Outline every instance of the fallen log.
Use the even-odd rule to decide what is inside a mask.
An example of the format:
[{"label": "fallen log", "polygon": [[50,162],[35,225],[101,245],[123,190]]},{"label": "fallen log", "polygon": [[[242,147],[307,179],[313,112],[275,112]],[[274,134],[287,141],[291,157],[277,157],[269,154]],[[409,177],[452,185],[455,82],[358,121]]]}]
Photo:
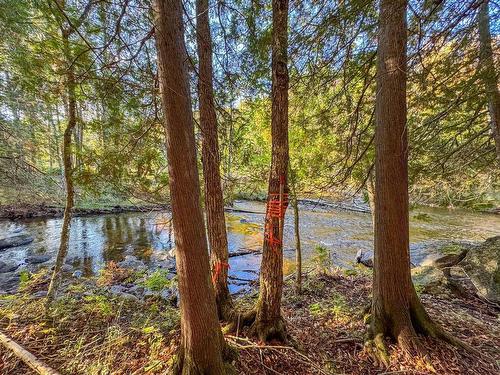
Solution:
[{"label": "fallen log", "polygon": [[250,254],[260,254],[263,252],[259,250],[245,249],[241,249],[233,252],[230,252],[228,255],[229,258],[234,257],[242,256]]},{"label": "fallen log", "polygon": [[308,199],[298,199],[299,203],[326,208],[357,212],[364,213],[370,213],[370,210],[367,208],[358,206],[354,203],[342,202],[328,202],[320,200]]},{"label": "fallen log", "polygon": [[225,207],[224,210],[230,212],[245,213],[254,214],[258,214],[265,215],[265,212],[255,211],[240,209],[229,207]]},{"label": "fallen log", "polygon": [[22,347],[4,334],[0,332],[0,343],[5,347],[13,352],[15,356],[21,360],[32,369],[41,375],[60,375],[57,371],[51,368],[39,360],[31,353]]}]

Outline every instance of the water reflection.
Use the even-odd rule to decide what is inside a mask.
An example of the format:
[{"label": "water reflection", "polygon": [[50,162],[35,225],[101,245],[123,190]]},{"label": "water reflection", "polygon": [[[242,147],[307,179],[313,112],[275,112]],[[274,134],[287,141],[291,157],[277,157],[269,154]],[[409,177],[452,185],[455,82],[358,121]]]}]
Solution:
[{"label": "water reflection", "polygon": [[[87,275],[95,274],[108,261],[120,262],[128,255],[133,255],[152,267],[172,268],[175,260],[167,253],[174,247],[174,235],[170,213],[151,213],[132,213],[74,218],[72,223],[68,261]],[[337,210],[327,212],[304,206],[301,210],[301,235],[304,261],[311,259],[315,254],[314,248],[321,245],[328,250],[334,264],[345,267],[350,267],[358,250],[372,250],[373,245],[371,216],[369,214]],[[427,258],[436,256],[436,247],[445,241],[454,240],[479,241],[500,233],[500,216],[432,208],[421,208],[411,212],[411,256],[413,263],[420,263]],[[39,254],[49,254],[55,257],[59,244],[62,219],[40,219],[14,223],[6,221],[0,222],[0,238],[23,230],[31,233],[35,239],[30,245],[0,252],[0,261],[24,263],[28,256]],[[251,212],[226,214],[230,253],[243,249],[259,250],[262,246],[263,234],[264,206],[261,202],[237,202],[236,207]],[[236,292],[246,288],[248,281],[257,278],[261,255],[251,254],[229,258],[231,291]],[[284,270],[286,275],[294,271],[294,250],[293,219],[290,209],[287,213],[284,227],[285,255]]]}]

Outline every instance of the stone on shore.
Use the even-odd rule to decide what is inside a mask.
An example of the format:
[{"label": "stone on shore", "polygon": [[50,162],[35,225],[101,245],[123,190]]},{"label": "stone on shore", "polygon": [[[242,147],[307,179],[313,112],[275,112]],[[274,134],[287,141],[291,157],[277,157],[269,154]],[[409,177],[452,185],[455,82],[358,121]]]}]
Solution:
[{"label": "stone on shore", "polygon": [[0,239],[0,250],[2,250],[14,247],[22,246],[30,243],[34,240],[33,237],[28,234],[20,234],[9,237]]}]

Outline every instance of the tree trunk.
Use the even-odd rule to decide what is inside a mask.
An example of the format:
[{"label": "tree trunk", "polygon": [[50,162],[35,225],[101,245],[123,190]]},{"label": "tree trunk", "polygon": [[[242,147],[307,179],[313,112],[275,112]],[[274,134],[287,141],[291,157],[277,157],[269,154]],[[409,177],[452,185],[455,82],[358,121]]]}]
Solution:
[{"label": "tree trunk", "polygon": [[500,161],[500,94],[498,88],[497,74],[495,69],[495,65],[492,48],[492,41],[490,29],[489,12],[489,0],[484,0],[480,7],[478,15],[478,23],[480,43],[480,65],[481,77],[483,81],[487,95],[490,117],[490,124],[496,148],[497,159]]},{"label": "tree trunk", "polygon": [[373,170],[370,170],[366,185],[367,193],[368,197],[368,201],[372,218],[372,224],[374,227],[375,219],[375,182]]},{"label": "tree trunk", "polygon": [[291,184],[293,196],[292,200],[294,215],[294,228],[296,251],[296,281],[295,288],[297,294],[301,294],[302,290],[302,257],[301,248],[299,214],[298,199],[296,191],[296,177],[293,171],[291,172],[292,178]]},{"label": "tree trunk", "polygon": [[209,0],[197,0],[196,4],[197,22],[197,44],[199,60],[199,68],[198,87],[200,118],[200,125],[202,133],[202,159],[205,188],[205,206],[207,222],[212,274],[212,279],[214,286],[219,319],[227,320],[231,316],[232,305],[227,282],[229,264],[228,263],[228,246],[224,210],[224,204],[220,173],[220,160],[217,125],[213,88],[212,45],[209,18]]},{"label": "tree trunk", "polygon": [[65,207],[61,232],[60,244],[53,272],[49,286],[47,296],[47,307],[53,302],[61,280],[61,270],[67,255],[70,235],[70,229],[74,203],[74,195],[72,157],[72,135],[76,126],[76,85],[73,64],[69,42],[69,31],[62,28],[63,50],[67,67],[66,76],[66,85],[68,104],[68,122],[63,137],[63,146],[62,150],[64,179],[66,188],[66,198]]},{"label": "tree trunk", "polygon": [[376,137],[375,204],[375,245],[373,291],[371,323],[368,337],[367,348],[374,358],[388,365],[389,361],[384,342],[384,337],[390,337],[396,340],[405,353],[420,354],[426,353],[415,334],[419,333],[442,338],[456,345],[466,346],[446,333],[429,318],[415,291],[410,274],[409,240],[408,185],[406,106],[406,42],[407,38],[406,17],[407,0],[382,0],[380,4],[379,35],[377,57]]},{"label": "tree trunk", "polygon": [[272,339],[286,341],[285,323],[281,315],[281,302],[283,283],[283,227],[284,215],[288,202],[287,196],[288,192],[287,179],[289,157],[288,142],[288,88],[289,82],[287,64],[287,43],[288,0],[272,0],[273,17],[272,50],[272,121],[271,125],[272,137],[272,157],[269,181],[264,242],[260,278],[260,290],[254,326],[255,331],[262,341],[268,341]]},{"label": "tree trunk", "polygon": [[181,0],[155,0],[155,29],[158,58],[159,80],[165,118],[165,127],[167,142],[167,152],[169,163],[169,180],[176,248],[176,261],[180,296],[181,326],[181,344],[180,353],[175,372],[182,374],[224,374],[222,358],[223,339],[217,316],[214,291],[210,279],[208,249],[202,212],[200,202],[200,189],[196,156],[196,150],[187,67],[188,60],[185,47],[182,5]]}]

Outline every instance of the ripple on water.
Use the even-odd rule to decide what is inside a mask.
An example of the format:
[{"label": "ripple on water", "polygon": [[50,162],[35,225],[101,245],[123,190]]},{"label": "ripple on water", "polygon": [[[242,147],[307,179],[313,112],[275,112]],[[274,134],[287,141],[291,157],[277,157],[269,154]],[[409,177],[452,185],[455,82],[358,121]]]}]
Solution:
[{"label": "ripple on water", "polygon": [[[109,261],[121,262],[128,255],[133,255],[152,268],[174,266],[174,259],[167,253],[174,247],[174,236],[170,213],[166,212],[137,213],[91,216],[74,218],[72,222],[68,259],[87,275],[95,274]],[[373,247],[371,214],[338,210],[316,210],[312,207],[301,207],[300,224],[304,262],[309,262],[315,255],[315,248],[319,245],[326,247],[334,264],[344,267],[350,267],[358,250],[371,251]],[[439,208],[417,208],[410,213],[410,252],[413,263],[417,264],[428,260],[435,256],[440,245],[450,240],[465,241],[480,241],[500,233],[500,216],[457,210],[453,211]],[[54,259],[59,243],[62,219],[53,218],[30,220],[15,223],[0,220],[0,238],[24,231],[29,233],[35,238],[31,244],[0,252],[0,261],[24,265],[29,256],[48,254]],[[229,251],[234,252],[241,249],[261,249],[263,237],[264,204],[259,202],[238,201],[234,207],[252,212],[226,212],[228,235]],[[231,292],[236,293],[248,290],[248,281],[257,279],[261,258],[257,253],[230,258]],[[292,210],[288,210],[284,227],[285,260],[284,265],[285,275],[294,271],[294,231]]]}]

